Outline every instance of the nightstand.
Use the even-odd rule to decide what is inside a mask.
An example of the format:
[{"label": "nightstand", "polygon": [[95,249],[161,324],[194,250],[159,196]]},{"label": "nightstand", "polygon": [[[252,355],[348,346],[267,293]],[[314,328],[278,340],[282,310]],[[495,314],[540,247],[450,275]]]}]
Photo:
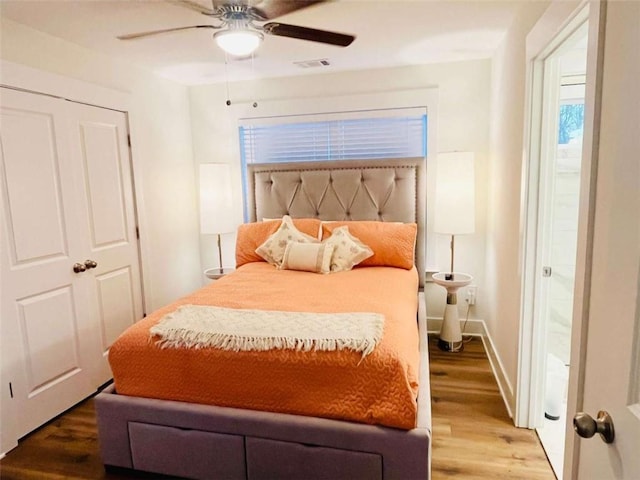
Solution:
[{"label": "nightstand", "polygon": [[216,280],[221,278],[227,274],[236,270],[230,267],[224,267],[222,268],[211,268],[204,271],[205,276],[210,279]]}]

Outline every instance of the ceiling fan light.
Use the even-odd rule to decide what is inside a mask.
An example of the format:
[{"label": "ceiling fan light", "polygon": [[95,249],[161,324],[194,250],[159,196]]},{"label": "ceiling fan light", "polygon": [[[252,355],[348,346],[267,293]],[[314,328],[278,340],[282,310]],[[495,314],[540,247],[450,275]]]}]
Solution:
[{"label": "ceiling fan light", "polygon": [[215,40],[219,47],[227,53],[234,56],[247,56],[254,52],[260,44],[263,39],[263,35],[259,32],[251,30],[225,30],[215,33],[214,36]]}]

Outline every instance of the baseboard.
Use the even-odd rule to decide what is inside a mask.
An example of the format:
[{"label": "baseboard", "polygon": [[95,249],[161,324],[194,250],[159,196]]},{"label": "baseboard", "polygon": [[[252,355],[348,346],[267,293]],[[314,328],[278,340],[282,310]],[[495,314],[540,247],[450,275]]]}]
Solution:
[{"label": "baseboard", "polygon": [[[477,319],[469,319],[464,326],[464,320],[461,320],[461,328],[463,335],[480,336],[486,335],[486,326],[484,325],[484,321]],[[443,322],[442,318],[428,317],[427,321],[428,333],[437,335],[440,331]]]},{"label": "baseboard", "polygon": [[[507,377],[506,372],[495,347],[492,339],[489,334],[484,320],[478,319],[469,319],[465,326],[463,321],[461,321],[461,330],[464,325],[463,335],[476,336],[481,338],[495,379],[509,416],[513,419],[513,413],[515,410],[515,397],[513,389]],[[441,318],[432,317],[428,319],[428,333],[437,335],[440,331],[443,319]]]},{"label": "baseboard", "polygon": [[486,324],[482,322],[485,329],[485,333],[482,337],[483,344],[489,360],[496,381],[510,418],[514,419],[515,405],[515,397],[513,388],[507,377],[506,372],[491,337],[486,329]]},{"label": "baseboard", "polygon": [[0,460],[1,460],[12,450],[16,447],[18,446],[17,440],[14,441],[9,444],[6,440],[4,444],[3,445],[0,437],[0,439]]}]

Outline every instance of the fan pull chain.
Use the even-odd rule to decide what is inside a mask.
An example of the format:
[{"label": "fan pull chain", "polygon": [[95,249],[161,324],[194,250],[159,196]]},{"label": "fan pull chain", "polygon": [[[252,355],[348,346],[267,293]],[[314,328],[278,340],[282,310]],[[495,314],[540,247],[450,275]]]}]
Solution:
[{"label": "fan pull chain", "polygon": [[228,63],[228,55],[225,51],[225,73],[226,93],[227,100],[226,101],[226,105],[230,107],[231,103],[229,92],[229,84]]},{"label": "fan pull chain", "polygon": [[[255,55],[253,51],[251,54],[251,60],[252,76],[255,83],[255,65],[254,63]],[[253,108],[257,108],[258,104],[254,99],[253,105],[252,103]]]},{"label": "fan pull chain", "polygon": [[[232,103],[230,99],[229,81],[228,62],[229,60],[228,55],[225,51],[225,75],[226,95],[227,99],[225,103],[227,106],[231,106]],[[251,63],[252,73],[255,78],[254,54],[252,52],[251,57]],[[258,104],[255,100],[252,104],[253,108],[257,108]]]}]

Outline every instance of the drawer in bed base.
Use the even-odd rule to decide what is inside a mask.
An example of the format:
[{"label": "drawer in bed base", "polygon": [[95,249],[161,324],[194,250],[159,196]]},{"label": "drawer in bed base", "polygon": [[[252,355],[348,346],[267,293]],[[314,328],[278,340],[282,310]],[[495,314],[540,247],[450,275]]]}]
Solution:
[{"label": "drawer in bed base", "polygon": [[195,479],[246,479],[244,447],[244,438],[240,436],[223,434],[133,422],[129,422],[129,435],[133,469]]},{"label": "drawer in bed base", "polygon": [[382,457],[378,454],[337,449],[305,444],[294,443],[257,438],[246,437],[247,475],[248,480],[266,480],[270,479],[289,480],[326,480],[345,479],[382,480]]},{"label": "drawer in bed base", "polygon": [[[285,478],[290,475],[285,460],[301,469],[321,464],[320,472],[331,472],[334,464],[341,467],[335,475],[315,477],[311,474],[298,475],[298,478],[382,478],[386,480],[429,479],[430,453],[430,431],[422,427],[407,431],[383,427],[310,417],[255,411],[117,395],[110,386],[95,398],[100,448],[103,463],[108,466],[175,474],[193,478],[259,478],[259,474],[273,470],[279,472],[272,477]],[[189,465],[190,471],[174,470],[174,459],[181,457],[178,463],[192,463],[196,457],[215,457],[216,465]],[[229,469],[229,474],[212,475],[210,468],[215,471],[223,466]],[[351,475],[355,469],[362,475]]]}]

